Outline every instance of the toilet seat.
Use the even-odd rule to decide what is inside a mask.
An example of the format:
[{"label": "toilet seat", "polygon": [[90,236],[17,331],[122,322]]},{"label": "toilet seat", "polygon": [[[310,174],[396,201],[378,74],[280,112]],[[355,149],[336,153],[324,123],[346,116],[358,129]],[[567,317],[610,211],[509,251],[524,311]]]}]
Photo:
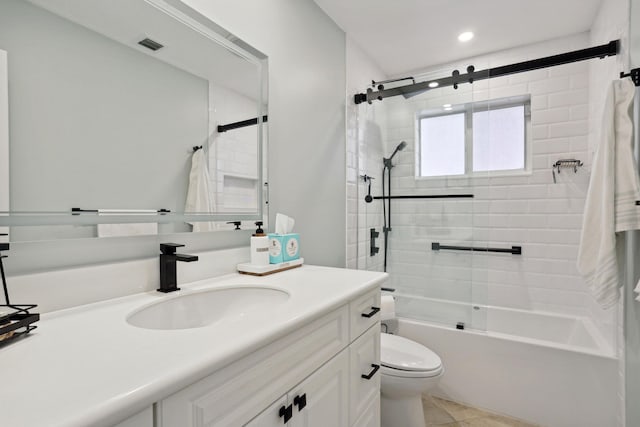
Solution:
[{"label": "toilet seat", "polygon": [[432,377],[440,375],[443,371],[442,362],[438,355],[426,347],[420,344],[400,336],[383,333],[381,335],[381,356],[382,374],[396,377],[413,378],[421,378]]},{"label": "toilet seat", "polygon": [[381,374],[387,376],[391,377],[404,378],[431,378],[440,376],[444,372],[444,368],[442,366],[436,370],[428,371],[405,371],[397,369],[392,368],[382,365],[380,369],[381,369]]}]

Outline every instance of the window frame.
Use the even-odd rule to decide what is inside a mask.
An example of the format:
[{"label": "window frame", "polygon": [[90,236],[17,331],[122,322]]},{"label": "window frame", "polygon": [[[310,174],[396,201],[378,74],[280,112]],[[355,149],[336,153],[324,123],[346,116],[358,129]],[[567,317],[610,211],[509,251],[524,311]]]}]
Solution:
[{"label": "window frame", "polygon": [[[416,115],[415,158],[415,180],[421,180],[448,179],[482,177],[531,175],[532,171],[531,167],[532,153],[531,104],[531,95],[523,95],[452,105],[451,110],[443,111],[442,109],[422,111]],[[518,106],[524,106],[524,167],[520,169],[511,169],[480,171],[473,171],[473,112],[498,110]],[[465,139],[464,174],[422,176],[422,160],[421,156],[422,146],[421,142],[422,128],[422,120],[427,119],[464,113],[465,132],[464,130]]]}]

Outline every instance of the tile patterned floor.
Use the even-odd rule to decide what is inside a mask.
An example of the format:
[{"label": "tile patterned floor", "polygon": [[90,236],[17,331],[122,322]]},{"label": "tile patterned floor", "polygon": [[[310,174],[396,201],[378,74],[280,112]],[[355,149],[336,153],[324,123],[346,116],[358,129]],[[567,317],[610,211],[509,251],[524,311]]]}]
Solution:
[{"label": "tile patterned floor", "polygon": [[494,414],[433,396],[425,395],[423,398],[426,426],[429,427],[528,427],[538,427],[538,426],[514,419]]}]

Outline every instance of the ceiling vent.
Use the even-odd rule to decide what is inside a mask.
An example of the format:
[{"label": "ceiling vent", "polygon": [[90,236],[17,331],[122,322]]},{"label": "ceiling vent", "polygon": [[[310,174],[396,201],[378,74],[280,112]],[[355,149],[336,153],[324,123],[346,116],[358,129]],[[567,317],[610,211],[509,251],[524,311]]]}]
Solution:
[{"label": "ceiling vent", "polygon": [[156,51],[164,47],[163,45],[155,41],[148,38],[146,38],[142,40],[137,43],[153,51]]}]

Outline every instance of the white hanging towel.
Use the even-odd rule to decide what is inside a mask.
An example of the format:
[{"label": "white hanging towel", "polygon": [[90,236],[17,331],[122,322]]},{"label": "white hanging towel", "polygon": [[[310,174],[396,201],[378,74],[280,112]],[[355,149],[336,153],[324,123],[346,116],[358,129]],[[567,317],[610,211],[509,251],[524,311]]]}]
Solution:
[{"label": "white hanging towel", "polygon": [[632,149],[632,139],[633,125],[631,115],[635,87],[630,79],[615,80],[609,91],[604,109],[603,123],[601,139],[593,160],[592,171],[585,207],[577,266],[599,304],[604,308],[612,307],[619,298],[618,266],[616,256],[616,232],[631,230],[640,228],[640,210],[635,206],[635,201],[640,199],[640,183]]},{"label": "white hanging towel", "polygon": [[[214,212],[213,206],[212,195],[210,189],[210,183],[209,174],[206,162],[207,161],[204,149],[200,148],[194,152],[192,158],[192,165],[189,178],[189,184],[185,207],[185,213],[197,213]],[[190,223],[193,227],[193,232],[215,231],[215,224],[211,222],[205,222],[195,221]]]}]

